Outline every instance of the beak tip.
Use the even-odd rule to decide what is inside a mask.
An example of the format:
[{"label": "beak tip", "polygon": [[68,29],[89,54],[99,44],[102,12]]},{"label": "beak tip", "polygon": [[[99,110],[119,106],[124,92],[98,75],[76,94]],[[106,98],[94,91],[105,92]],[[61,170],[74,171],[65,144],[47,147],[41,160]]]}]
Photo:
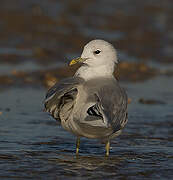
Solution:
[{"label": "beak tip", "polygon": [[69,66],[76,64],[77,62],[74,58],[69,64]]},{"label": "beak tip", "polygon": [[71,63],[70,61],[69,66],[73,65],[79,62],[83,62],[85,60],[80,57],[72,60],[71,59]]}]

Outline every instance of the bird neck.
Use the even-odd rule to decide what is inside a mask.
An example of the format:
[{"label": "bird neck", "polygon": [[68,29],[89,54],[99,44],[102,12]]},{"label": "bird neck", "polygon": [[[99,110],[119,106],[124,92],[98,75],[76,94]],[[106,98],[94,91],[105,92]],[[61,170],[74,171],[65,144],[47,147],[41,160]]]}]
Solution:
[{"label": "bird neck", "polygon": [[101,65],[103,66],[94,67],[83,65],[85,66],[82,66],[76,71],[75,76],[78,76],[86,80],[91,80],[89,79],[104,77],[109,77],[107,78],[113,77],[114,67],[115,66],[109,66]]}]

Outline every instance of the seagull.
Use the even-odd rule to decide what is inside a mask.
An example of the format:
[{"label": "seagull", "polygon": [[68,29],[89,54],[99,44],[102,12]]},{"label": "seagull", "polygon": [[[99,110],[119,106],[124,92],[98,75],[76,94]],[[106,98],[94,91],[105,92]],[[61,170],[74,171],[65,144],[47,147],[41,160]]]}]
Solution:
[{"label": "seagull", "polygon": [[110,144],[110,140],[118,136],[126,124],[128,120],[127,113],[127,97],[126,93],[123,88],[120,87],[116,79],[113,74],[114,70],[117,66],[118,62],[117,57],[117,53],[113,45],[101,39],[91,40],[88,44],[86,44],[80,57],[72,60],[69,65],[80,63],[81,65],[76,72],[73,77],[67,78],[59,82],[49,89],[46,95],[45,102],[45,110],[50,113],[53,118],[60,122],[62,127],[66,130],[77,136],[76,145],[76,155],[80,154],[79,153],[80,138],[82,137],[93,138],[98,139],[105,143],[106,156],[109,156]]}]

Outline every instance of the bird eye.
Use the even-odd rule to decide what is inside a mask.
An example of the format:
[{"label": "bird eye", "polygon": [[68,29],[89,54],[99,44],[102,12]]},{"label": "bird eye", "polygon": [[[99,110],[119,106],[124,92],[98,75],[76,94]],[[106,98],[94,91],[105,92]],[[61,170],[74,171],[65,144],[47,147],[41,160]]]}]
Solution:
[{"label": "bird eye", "polygon": [[99,50],[94,51],[95,54],[98,54],[102,51]]}]

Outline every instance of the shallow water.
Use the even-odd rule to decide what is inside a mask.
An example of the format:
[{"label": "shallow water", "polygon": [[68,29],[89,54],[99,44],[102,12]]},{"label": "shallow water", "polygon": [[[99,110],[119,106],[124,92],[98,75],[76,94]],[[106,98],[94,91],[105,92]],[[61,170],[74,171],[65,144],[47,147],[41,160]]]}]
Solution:
[{"label": "shallow water", "polygon": [[[104,157],[104,145],[94,140],[82,138],[79,157],[75,157],[75,138],[61,128],[47,113],[43,112],[43,103],[45,89],[39,88],[14,88],[0,92],[0,110],[2,113],[0,117],[0,178],[9,179],[27,178],[38,179],[75,179],[91,179],[146,179],[156,179],[154,178],[168,179],[172,178],[173,166],[173,114],[172,110],[173,104],[173,89],[172,78],[158,77],[145,83],[129,84],[122,84],[126,89],[130,98],[132,98],[132,102],[129,106],[129,121],[121,136],[111,141],[111,146],[110,157]],[[140,97],[147,98],[158,98],[166,104],[147,105],[138,103]],[[167,87],[165,90],[163,84]],[[146,93],[140,94],[141,91]]]},{"label": "shallow water", "polygon": [[[75,154],[75,137],[62,129],[47,113],[43,112],[43,102],[46,91],[39,82],[40,78],[29,86],[23,81],[15,84],[15,77],[12,85],[4,86],[3,75],[12,75],[17,71],[30,72],[55,67],[60,67],[74,57],[79,56],[82,46],[91,39],[101,38],[112,42],[118,50],[119,61],[138,62],[143,62],[163,72],[168,69],[173,71],[173,36],[172,31],[173,25],[172,21],[173,5],[172,0],[147,0],[143,1],[133,0],[99,0],[85,1],[73,0],[69,1],[39,0],[22,1],[18,0],[2,0],[0,8],[0,77],[2,76],[0,87],[0,179],[90,179],[133,179],[158,179],[168,180],[173,179],[173,77],[161,75],[146,81],[142,81],[137,83],[121,82],[132,101],[129,105],[129,121],[122,134],[111,142],[110,157],[105,157],[104,145],[97,141],[84,138],[81,139],[80,154],[77,158]],[[157,100],[146,104],[147,100]],[[143,101],[139,102],[142,97]]]}]

